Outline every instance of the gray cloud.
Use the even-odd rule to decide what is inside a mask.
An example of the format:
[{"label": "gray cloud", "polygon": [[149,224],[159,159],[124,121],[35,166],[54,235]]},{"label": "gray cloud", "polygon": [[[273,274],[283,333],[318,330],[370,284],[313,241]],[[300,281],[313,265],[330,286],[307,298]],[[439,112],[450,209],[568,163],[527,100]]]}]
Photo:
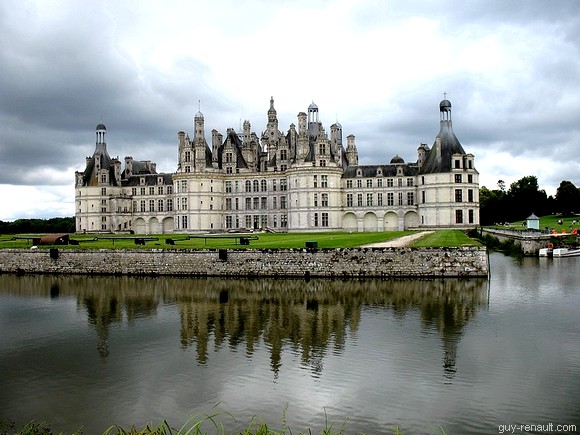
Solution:
[{"label": "gray cloud", "polygon": [[[476,155],[476,166],[490,167],[491,163],[477,158],[495,154],[511,161],[510,174],[497,174],[508,179],[533,174],[519,161],[543,161],[539,187],[555,189],[564,178],[580,186],[580,89],[576,83],[580,73],[580,6],[573,0],[549,4],[539,1],[501,1],[451,2],[442,7],[441,2],[359,2],[353,5],[336,2],[286,2],[276,3],[250,2],[236,15],[206,3],[190,21],[186,15],[193,12],[170,2],[161,7],[143,1],[138,14],[122,5],[65,1],[50,6],[38,1],[5,1],[0,4],[1,50],[0,113],[0,184],[15,186],[71,186],[70,197],[63,200],[73,203],[73,169],[83,170],[85,156],[94,152],[94,127],[100,122],[107,124],[110,155],[157,161],[159,170],[172,171],[175,167],[177,130],[192,131],[192,119],[200,104],[206,119],[206,131],[238,128],[241,119],[249,119],[258,134],[265,128],[269,97],[274,96],[281,128],[285,130],[313,99],[319,104],[322,122],[327,126],[339,119],[345,134],[356,134],[361,164],[388,162],[396,153],[408,161],[416,159],[416,147],[422,142],[432,145],[439,128],[438,104],[445,91],[452,102],[455,132],[466,149]],[[29,210],[16,209],[0,213],[0,218],[29,215]],[[266,27],[288,16],[288,28]],[[482,183],[495,188],[495,181],[482,172]],[[395,40],[381,40],[385,29],[401,29],[387,36]],[[291,21],[302,14],[307,25]],[[435,39],[434,54],[427,38]]]}]

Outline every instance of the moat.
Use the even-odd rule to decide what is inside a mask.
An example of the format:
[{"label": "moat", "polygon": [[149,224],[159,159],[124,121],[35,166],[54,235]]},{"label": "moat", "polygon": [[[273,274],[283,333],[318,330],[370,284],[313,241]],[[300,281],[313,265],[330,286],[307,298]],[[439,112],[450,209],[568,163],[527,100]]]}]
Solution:
[{"label": "moat", "polygon": [[0,415],[23,423],[32,419],[50,422],[53,429],[67,433],[83,426],[85,433],[100,433],[114,423],[124,426],[167,420],[176,428],[193,416],[219,411],[235,416],[222,418],[229,429],[242,428],[257,414],[275,428],[279,428],[286,405],[286,422],[295,434],[309,427],[316,431],[325,426],[326,417],[337,429],[346,418],[346,432],[391,433],[397,425],[406,433],[434,433],[440,424],[449,433],[496,433],[499,423],[577,423],[580,419],[580,326],[578,322],[580,259],[511,258],[492,252],[489,278],[325,280],[286,279],[159,278],[27,275],[0,274],[0,392]]}]

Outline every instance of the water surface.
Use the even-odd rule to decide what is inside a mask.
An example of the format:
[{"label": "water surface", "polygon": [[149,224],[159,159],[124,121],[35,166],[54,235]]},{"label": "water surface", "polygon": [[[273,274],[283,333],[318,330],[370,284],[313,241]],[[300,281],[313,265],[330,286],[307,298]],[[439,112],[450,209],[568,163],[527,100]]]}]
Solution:
[{"label": "water surface", "polygon": [[113,423],[126,427],[165,420],[178,428],[191,417],[222,411],[220,419],[231,431],[245,427],[253,416],[259,416],[275,429],[281,429],[282,413],[293,434],[310,427],[318,433],[327,420],[338,428],[346,419],[346,433],[390,433],[398,425],[406,433],[434,433],[440,424],[448,433],[497,433],[499,424],[571,424],[580,422],[580,324],[578,314],[580,307],[580,258],[552,259],[527,258],[519,260],[492,253],[490,279],[386,280],[233,280],[219,279],[35,276],[0,275],[0,415],[21,424],[32,419],[50,422],[52,428],[67,433],[83,426],[85,433],[101,433]]}]

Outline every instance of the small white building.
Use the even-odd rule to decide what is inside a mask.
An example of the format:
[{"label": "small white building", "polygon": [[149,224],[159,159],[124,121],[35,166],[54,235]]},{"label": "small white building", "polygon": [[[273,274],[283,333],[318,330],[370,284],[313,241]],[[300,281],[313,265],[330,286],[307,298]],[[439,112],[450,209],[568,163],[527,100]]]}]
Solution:
[{"label": "small white building", "polygon": [[86,158],[86,170],[75,172],[76,232],[192,233],[196,232],[270,229],[276,231],[379,231],[418,228],[471,228],[479,225],[479,181],[472,154],[466,153],[452,130],[451,103],[446,99],[440,102],[440,129],[432,147],[420,143],[416,162],[406,162],[398,154],[385,164],[359,165],[354,135],[348,135],[344,145],[342,127],[338,122],[330,126],[330,137],[320,121],[318,106],[312,103],[306,112],[297,113],[297,126],[292,123],[285,134],[279,128],[273,97],[270,101],[265,130],[259,135],[252,131],[250,121],[245,121],[241,133],[230,127],[224,135],[212,129],[210,143],[206,141],[205,120],[201,111],[194,115],[193,140],[184,131],[178,132],[178,161],[175,173],[158,174],[154,163],[126,157],[123,172],[120,160],[109,156],[105,138],[107,129],[102,123],[97,126],[96,148],[92,156]]},{"label": "small white building", "polygon": [[530,229],[539,230],[539,225],[540,219],[533,213],[528,217],[527,218],[527,228]]}]

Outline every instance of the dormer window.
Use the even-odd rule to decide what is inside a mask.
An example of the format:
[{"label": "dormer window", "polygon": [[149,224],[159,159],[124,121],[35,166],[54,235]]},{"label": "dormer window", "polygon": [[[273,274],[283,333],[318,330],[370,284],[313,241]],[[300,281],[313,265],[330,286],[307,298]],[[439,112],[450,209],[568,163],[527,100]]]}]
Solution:
[{"label": "dormer window", "polygon": [[357,169],[356,176],[358,177],[362,176],[362,171],[361,169]]}]

